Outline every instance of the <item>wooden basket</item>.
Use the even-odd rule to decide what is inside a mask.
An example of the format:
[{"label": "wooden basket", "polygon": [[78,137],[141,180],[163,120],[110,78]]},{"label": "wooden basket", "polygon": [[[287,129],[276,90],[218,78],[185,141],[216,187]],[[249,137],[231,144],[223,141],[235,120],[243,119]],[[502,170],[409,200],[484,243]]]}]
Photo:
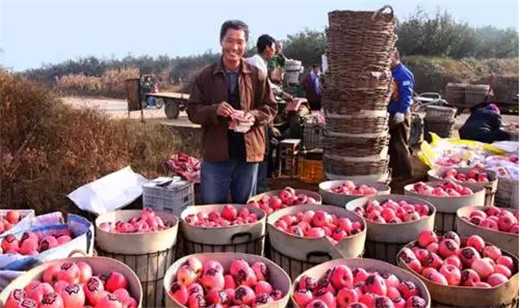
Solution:
[{"label": "wooden basket", "polygon": [[176,257],[176,250],[178,227],[178,219],[173,215],[167,212],[156,212],[156,215],[160,217],[164,220],[172,223],[172,227],[168,229],[156,232],[142,233],[118,233],[106,232],[99,229],[99,225],[104,222],[127,221],[135,217],[139,217],[141,210],[119,210],[101,215],[95,220],[96,228],[96,244],[99,255],[116,259],[128,265],[134,271],[141,282],[144,293],[143,298],[143,303],[144,307],[152,307],[162,305],[163,299],[162,281],[168,267],[172,264]]},{"label": "wooden basket", "polygon": [[92,268],[94,275],[104,274],[108,275],[112,272],[117,271],[126,277],[128,281],[128,290],[131,296],[136,300],[138,304],[137,308],[146,307],[148,306],[143,306],[143,292],[140,281],[134,272],[128,266],[121,262],[110,258],[100,257],[74,257],[48,262],[38,266],[30,270],[10,283],[0,294],[0,307],[4,307],[6,301],[10,293],[15,289],[22,289],[30,282],[36,280],[41,280],[44,272],[48,268],[53,265],[65,262],[78,262],[82,261],[88,263]]},{"label": "wooden basket", "polygon": [[453,133],[453,129],[455,125],[455,119],[447,120],[443,119],[431,118],[424,118],[424,131],[425,139],[428,143],[432,141],[431,136],[429,133],[433,133],[437,134],[440,138],[451,138]]},{"label": "wooden basket", "polygon": [[[486,188],[486,194],[485,205],[490,206],[494,205],[495,194],[497,190],[498,180],[495,171],[487,169],[483,170],[479,170],[479,172],[483,172],[487,174],[489,181],[488,183],[471,183],[474,185],[480,186]],[[428,171],[428,179],[431,181],[442,181],[445,174],[448,169],[455,169],[458,173],[462,173],[467,174],[467,172],[475,168],[457,168],[439,167],[441,168],[433,169]],[[465,183],[457,181],[455,182],[461,183]]]},{"label": "wooden basket", "polygon": [[[319,184],[320,194],[323,199],[323,203],[329,205],[333,205],[343,207],[351,201],[356,199],[366,197],[363,195],[345,195],[331,192],[331,189],[340,187],[346,181],[339,180],[334,181],[329,181],[323,182]],[[390,194],[391,188],[383,183],[375,182],[357,182],[353,181],[356,186],[365,185],[375,188],[377,190],[377,194],[386,195]]]},{"label": "wooden basket", "polygon": [[[404,194],[407,195],[414,196],[429,202],[434,205],[437,211],[435,219],[435,229],[440,232],[456,231],[456,213],[458,209],[468,205],[485,205],[485,189],[480,186],[467,183],[458,183],[461,185],[469,188],[474,192],[472,195],[456,197],[443,197],[427,196],[416,193],[413,189],[413,184],[406,185],[404,188]],[[431,182],[426,182],[426,184],[435,187],[444,182],[440,181],[435,181]]]},{"label": "wooden basket", "polygon": [[500,248],[509,252],[518,257],[519,249],[519,235],[507,232],[497,231],[491,229],[480,227],[467,221],[471,212],[475,210],[483,210],[486,208],[482,206],[467,206],[459,209],[457,212],[456,224],[457,228],[457,233],[461,236],[468,237],[474,235],[479,235],[487,242],[492,243]]},{"label": "wooden basket", "polygon": [[353,157],[363,157],[377,155],[381,153],[385,147],[388,147],[390,137],[386,134],[376,137],[356,137],[348,136],[350,137],[333,135],[325,131],[323,138],[325,152],[329,155],[333,155]]},{"label": "wooden basket", "polygon": [[471,107],[477,104],[479,104],[485,102],[487,98],[490,94],[490,90],[491,90],[489,85],[469,85],[466,87],[465,96],[465,106],[467,107]]},{"label": "wooden basket", "polygon": [[324,157],[325,172],[331,174],[349,176],[369,175],[376,174],[383,174],[387,172],[389,157],[370,161],[349,161],[344,159],[340,159],[330,156],[326,154]]},{"label": "wooden basket", "polygon": [[187,254],[213,252],[236,252],[263,255],[264,245],[264,240],[266,229],[266,217],[265,212],[257,208],[245,205],[232,205],[239,211],[243,208],[248,208],[250,212],[255,213],[259,219],[257,222],[247,224],[224,227],[213,227],[213,228],[197,226],[190,224],[185,220],[188,215],[200,212],[207,213],[214,211],[222,212],[224,204],[215,205],[191,206],[182,212],[180,219],[180,226],[183,238],[184,246]]},{"label": "wooden basket", "polygon": [[412,204],[426,204],[431,214],[429,216],[416,221],[406,222],[394,224],[378,224],[366,219],[367,229],[367,234],[366,257],[377,259],[395,264],[395,257],[398,251],[405,245],[418,237],[421,231],[426,230],[433,230],[436,213],[436,209],[431,203],[415,197],[389,194],[387,195],[381,195],[365,197],[351,201],[345,206],[348,210],[353,211],[358,207],[363,207],[371,200],[375,200],[382,202],[391,199],[397,202],[402,201],[406,201]]},{"label": "wooden basket", "polygon": [[438,106],[427,106],[426,110],[426,114],[425,118],[430,118],[440,120],[438,121],[444,120],[448,121],[455,118],[456,110],[455,108]]},{"label": "wooden basket", "polygon": [[[363,94],[367,94],[372,92],[379,93],[385,93],[390,88],[392,79],[390,70],[383,70],[379,68],[370,67],[366,66],[361,72],[351,71],[345,72],[339,69],[339,72],[335,72],[329,68],[329,72],[325,78],[325,83],[323,87],[323,94],[325,99],[332,101],[334,96],[329,96],[328,92],[332,89],[343,89],[338,93]],[[351,105],[356,103],[356,101],[352,96],[344,102]],[[369,110],[366,105],[357,105],[358,110],[364,109]],[[378,105],[389,102],[383,102],[378,99]],[[385,110],[380,108],[379,108],[374,110]]]},{"label": "wooden basket", "polygon": [[[294,280],[291,288],[293,295],[297,288],[300,279],[304,276],[310,277],[319,280],[328,270],[341,265],[345,265],[351,268],[363,268],[368,271],[377,271],[381,273],[392,274],[396,276],[401,281],[409,281],[415,284],[417,288],[421,291],[421,295],[427,302],[427,308],[431,307],[431,297],[429,291],[423,281],[422,281],[414,275],[400,268],[390,264],[377,260],[361,258],[357,258],[353,259],[339,259],[330,261],[311,268],[303,273]],[[293,297],[291,297],[294,307],[301,308],[306,308],[304,307],[299,307]]]},{"label": "wooden basket", "polygon": [[204,264],[206,261],[216,261],[221,263],[225,270],[227,272],[233,260],[240,259],[247,261],[250,265],[256,262],[263,262],[268,267],[270,279],[270,282],[274,289],[280,290],[285,294],[284,297],[277,301],[261,306],[267,308],[275,308],[284,307],[288,304],[291,293],[291,281],[288,275],[277,264],[266,258],[254,255],[238,253],[204,253],[200,254],[195,254],[184,257],[176,261],[168,270],[165,276],[163,287],[166,293],[165,308],[187,308],[178,302],[170,295],[168,291],[175,280],[178,269],[185,263],[188,258],[192,257],[196,258]]},{"label": "wooden basket", "polygon": [[465,103],[465,95],[466,87],[469,85],[467,84],[448,83],[445,88],[445,98],[447,102],[451,105],[456,106],[463,106]]},{"label": "wooden basket", "polygon": [[[513,258],[516,273],[506,283],[490,288],[478,288],[458,286],[449,286],[438,284],[425,278],[421,274],[416,273],[398,258],[398,266],[412,273],[424,282],[430,292],[432,300],[436,302],[454,307],[501,307],[514,308],[518,303],[519,281],[518,264],[518,258],[503,249],[502,253]],[[416,245],[414,241],[405,246],[410,248]],[[465,244],[467,238],[461,237],[461,243]]]},{"label": "wooden basket", "polygon": [[330,113],[345,115],[350,115],[355,114],[363,110],[386,110],[391,94],[391,89],[386,83],[381,87],[375,87],[367,89],[356,89],[333,86],[324,86],[322,97],[323,109]]},{"label": "wooden basket", "polygon": [[370,133],[379,134],[383,133],[388,130],[388,114],[381,116],[341,116],[329,114],[325,115],[326,123],[326,127],[327,131],[334,132],[343,133],[347,132],[350,134],[363,134]]}]

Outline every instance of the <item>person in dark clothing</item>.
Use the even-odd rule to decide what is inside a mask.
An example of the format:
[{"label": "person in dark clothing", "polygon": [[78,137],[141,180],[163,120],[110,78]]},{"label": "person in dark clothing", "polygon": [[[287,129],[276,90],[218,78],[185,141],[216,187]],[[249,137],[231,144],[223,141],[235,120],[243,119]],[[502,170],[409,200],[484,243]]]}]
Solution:
[{"label": "person in dark clothing", "polygon": [[412,103],[414,80],[414,76],[410,70],[400,62],[399,52],[395,48],[391,61],[391,65],[393,81],[393,90],[391,99],[388,108],[390,114],[389,121],[389,131],[390,135],[389,148],[389,152],[390,158],[389,165],[392,170],[393,176],[398,180],[403,180],[411,178],[413,171],[410,156],[409,145],[409,141],[411,122],[411,118],[410,107]]},{"label": "person in dark clothing", "polygon": [[472,140],[487,143],[491,143],[498,141],[510,140],[511,138],[509,133],[501,129],[502,125],[502,120],[499,108],[494,104],[485,104],[484,106],[480,105],[471,109],[471,114],[464,124],[459,130],[459,135],[461,139]]},{"label": "person in dark clothing", "polygon": [[321,110],[321,101],[320,76],[320,69],[319,65],[315,64],[312,69],[304,78],[302,82],[302,87],[305,92],[307,100],[312,110]]}]

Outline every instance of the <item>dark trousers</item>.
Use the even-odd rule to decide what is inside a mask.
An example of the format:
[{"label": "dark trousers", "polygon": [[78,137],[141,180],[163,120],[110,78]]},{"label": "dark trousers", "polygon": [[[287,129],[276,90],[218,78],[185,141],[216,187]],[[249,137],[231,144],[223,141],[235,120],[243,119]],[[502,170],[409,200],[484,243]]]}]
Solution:
[{"label": "dark trousers", "polygon": [[409,144],[411,116],[411,113],[405,113],[405,119],[402,123],[394,124],[393,115],[390,116],[389,123],[390,142],[389,143],[389,152],[390,158],[389,165],[392,170],[392,175],[396,177],[401,177],[408,178],[412,176],[412,166],[410,157]]}]

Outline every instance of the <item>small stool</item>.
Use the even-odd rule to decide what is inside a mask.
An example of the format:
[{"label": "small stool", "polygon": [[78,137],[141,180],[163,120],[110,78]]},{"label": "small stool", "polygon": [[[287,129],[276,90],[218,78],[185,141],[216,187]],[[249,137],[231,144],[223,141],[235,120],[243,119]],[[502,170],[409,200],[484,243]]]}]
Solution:
[{"label": "small stool", "polygon": [[276,158],[277,177],[281,178],[285,175],[295,179],[298,175],[298,161],[299,147],[301,140],[299,139],[284,139],[279,143],[277,151]]}]

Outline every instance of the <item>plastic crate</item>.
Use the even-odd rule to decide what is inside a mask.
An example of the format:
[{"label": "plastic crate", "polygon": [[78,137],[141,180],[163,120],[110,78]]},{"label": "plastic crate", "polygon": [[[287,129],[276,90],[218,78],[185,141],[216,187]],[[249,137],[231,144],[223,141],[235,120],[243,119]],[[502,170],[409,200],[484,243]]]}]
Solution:
[{"label": "plastic crate", "polygon": [[303,136],[303,148],[308,151],[319,149],[323,149],[322,141],[322,137],[323,133],[322,133],[324,125],[316,123],[309,122],[304,123]]},{"label": "plastic crate", "polygon": [[312,152],[310,153],[306,153],[299,157],[298,170],[299,178],[301,182],[308,183],[315,183],[313,184],[321,183],[324,179],[324,169],[321,152]]},{"label": "plastic crate", "polygon": [[143,207],[147,207],[157,211],[165,211],[171,213],[179,218],[183,210],[188,206],[194,205],[194,184],[183,180],[175,180],[167,186],[158,186],[154,183],[150,183],[143,185]]}]

